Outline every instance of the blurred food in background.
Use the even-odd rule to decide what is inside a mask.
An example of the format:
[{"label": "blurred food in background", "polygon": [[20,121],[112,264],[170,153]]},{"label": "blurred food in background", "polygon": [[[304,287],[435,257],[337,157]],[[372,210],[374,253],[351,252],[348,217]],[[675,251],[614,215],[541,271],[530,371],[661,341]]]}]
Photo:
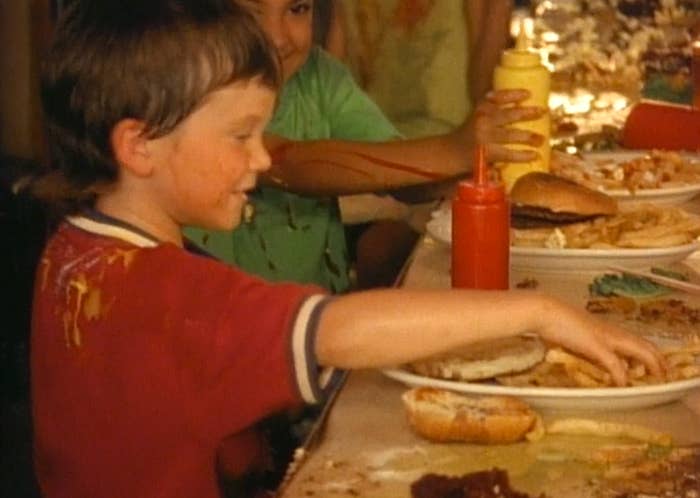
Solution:
[{"label": "blurred food in background", "polygon": [[552,72],[552,93],[550,99],[555,147],[571,152],[612,148],[617,145],[619,132],[632,105],[644,97],[688,105],[692,99],[691,64],[693,40],[700,34],[700,0],[534,0],[528,9],[516,11],[513,21],[514,34],[524,17],[535,47],[539,50],[545,63]]}]

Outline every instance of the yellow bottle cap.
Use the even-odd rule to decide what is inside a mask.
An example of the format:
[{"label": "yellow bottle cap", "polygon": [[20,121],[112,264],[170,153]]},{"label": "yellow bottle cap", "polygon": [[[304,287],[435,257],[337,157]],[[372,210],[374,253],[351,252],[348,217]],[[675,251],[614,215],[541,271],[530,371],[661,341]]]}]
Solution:
[{"label": "yellow bottle cap", "polygon": [[502,53],[502,65],[507,67],[524,68],[537,66],[541,65],[540,55],[529,49],[529,42],[526,31],[524,21],[521,23],[518,35],[516,39],[516,44],[514,49],[506,50]]}]

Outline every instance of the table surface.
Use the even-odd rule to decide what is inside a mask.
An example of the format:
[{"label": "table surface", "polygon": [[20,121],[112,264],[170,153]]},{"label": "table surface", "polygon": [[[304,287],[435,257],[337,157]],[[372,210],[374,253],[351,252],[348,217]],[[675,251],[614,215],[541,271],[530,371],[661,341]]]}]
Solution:
[{"label": "table surface", "polygon": [[[538,442],[495,446],[460,444],[434,444],[421,439],[412,433],[406,421],[400,397],[407,387],[376,371],[356,371],[351,373],[328,415],[319,444],[300,455],[293,476],[282,489],[282,497],[322,497],[360,496],[369,498],[408,497],[410,483],[428,472],[456,475],[498,467],[508,470],[513,485],[516,489],[536,495],[545,491],[549,497],[595,497],[595,469],[577,462],[578,456],[587,455],[597,448],[620,441],[607,438],[548,435]],[[618,412],[566,412],[538,409],[545,421],[572,416],[638,424],[671,434],[678,445],[700,443],[700,389],[683,400],[655,407]],[[417,246],[403,279],[402,287],[445,288],[449,286],[449,248],[425,235]],[[587,285],[593,276],[589,274],[524,274],[514,271],[511,276],[511,286],[527,277],[536,277],[540,288],[576,305],[582,306],[588,297]],[[700,250],[681,264],[700,277]],[[700,306],[700,297],[684,294],[683,299]],[[700,203],[697,198],[689,210],[696,211]]]}]

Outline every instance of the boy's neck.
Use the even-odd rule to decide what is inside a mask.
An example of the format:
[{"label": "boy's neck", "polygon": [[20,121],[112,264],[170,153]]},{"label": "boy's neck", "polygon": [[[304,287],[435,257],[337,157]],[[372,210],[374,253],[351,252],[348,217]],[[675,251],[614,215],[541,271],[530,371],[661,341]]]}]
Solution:
[{"label": "boy's neck", "polygon": [[169,242],[183,248],[183,240],[180,226],[173,222],[173,220],[159,210],[155,209],[147,203],[135,202],[133,198],[126,203],[117,193],[101,195],[96,202],[95,209],[106,215],[122,221],[150,234],[162,242]]}]

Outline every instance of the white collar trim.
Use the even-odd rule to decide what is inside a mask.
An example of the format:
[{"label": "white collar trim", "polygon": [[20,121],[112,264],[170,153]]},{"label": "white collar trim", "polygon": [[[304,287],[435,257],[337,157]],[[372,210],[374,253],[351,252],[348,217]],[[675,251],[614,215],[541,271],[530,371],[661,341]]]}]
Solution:
[{"label": "white collar trim", "polygon": [[77,227],[89,232],[104,236],[113,237],[143,248],[156,247],[159,243],[143,235],[124,227],[96,220],[82,216],[69,216],[66,220]]}]

